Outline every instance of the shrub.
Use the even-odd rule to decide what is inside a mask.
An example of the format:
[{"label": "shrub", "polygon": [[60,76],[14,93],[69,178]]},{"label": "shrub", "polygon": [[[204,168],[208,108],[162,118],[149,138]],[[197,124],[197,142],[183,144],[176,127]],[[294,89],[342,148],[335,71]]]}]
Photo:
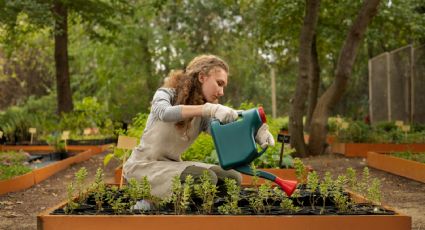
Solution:
[{"label": "shrub", "polygon": [[105,135],[113,135],[113,125],[112,121],[108,118],[106,110],[97,100],[95,97],[87,97],[80,101],[75,102],[75,108],[72,112],[63,114],[59,126],[59,130],[70,130],[73,134],[82,135],[85,128],[92,127],[98,127],[101,133]]},{"label": "shrub", "polygon": [[25,153],[23,152],[7,151],[9,152],[0,152],[0,180],[4,180],[12,178],[16,176],[22,175],[31,171],[32,171],[32,169],[26,165],[23,164],[26,163],[27,157]]}]

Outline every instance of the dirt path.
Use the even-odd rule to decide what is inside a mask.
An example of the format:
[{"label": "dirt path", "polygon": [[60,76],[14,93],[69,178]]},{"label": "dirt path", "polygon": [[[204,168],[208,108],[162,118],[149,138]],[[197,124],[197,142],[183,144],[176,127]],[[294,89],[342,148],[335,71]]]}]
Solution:
[{"label": "dirt path", "polygon": [[[36,217],[41,212],[47,208],[51,207],[67,199],[67,185],[74,179],[74,175],[81,167],[85,167],[88,171],[88,181],[92,182],[95,174],[98,167],[103,167],[103,159],[106,153],[104,153],[92,157],[92,158],[84,162],[74,165],[42,182],[24,191],[6,194],[0,196],[0,230],[19,229],[37,229]],[[111,161],[111,162],[104,170],[106,177],[111,177],[116,166],[116,162]]]},{"label": "dirt path", "polygon": [[[86,167],[89,173],[89,180],[92,181],[97,167],[103,167],[103,159],[105,153],[93,157],[89,160],[73,166],[63,171],[35,186],[31,188],[21,192],[12,193],[0,196],[0,229],[36,229],[36,218],[37,214],[49,207],[53,206],[66,199],[66,186],[72,181],[74,173],[82,167]],[[425,184],[420,183],[397,176],[392,175],[378,170],[370,169],[371,175],[382,179],[383,203],[395,208],[405,214],[412,216],[413,220],[413,224],[412,229],[425,230]],[[354,167],[359,173],[367,163],[361,158],[346,158],[339,155],[328,155],[308,158],[304,159],[305,163],[311,166],[322,175],[326,171],[331,171],[334,175],[344,173],[347,167]],[[112,161],[104,170],[107,177],[111,177],[114,169],[117,163]]]}]

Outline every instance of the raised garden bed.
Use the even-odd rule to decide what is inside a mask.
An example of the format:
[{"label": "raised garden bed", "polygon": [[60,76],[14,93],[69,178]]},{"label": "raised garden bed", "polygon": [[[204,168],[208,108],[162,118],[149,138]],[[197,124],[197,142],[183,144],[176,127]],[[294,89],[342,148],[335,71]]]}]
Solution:
[{"label": "raised garden bed", "polygon": [[[33,170],[23,175],[19,176],[9,179],[0,181],[0,195],[11,192],[14,192],[29,188],[34,185],[67,168],[71,165],[84,161],[88,159],[92,156],[100,153],[104,151],[109,148],[109,145],[104,145],[102,146],[68,146],[68,151],[74,154],[67,158],[47,165]],[[44,152],[53,151],[53,147],[49,146],[0,146],[1,151],[14,150],[23,150],[29,152]],[[79,152],[76,154],[74,153]]]},{"label": "raised garden bed", "polygon": [[380,153],[374,152],[367,152],[367,164],[372,167],[381,170],[394,174],[425,183],[425,163],[405,159],[393,156],[389,154]]},{"label": "raised garden bed", "polygon": [[400,152],[404,151],[421,152],[425,152],[425,144],[384,144],[362,143],[342,143],[334,142],[331,146],[333,153],[337,153],[345,155],[347,157],[362,157],[366,158],[369,151],[376,152]]},{"label": "raised garden bed", "polygon": [[[46,230],[53,229],[100,229],[104,230],[111,229],[154,229],[158,230],[181,229],[232,229],[282,229],[282,228],[294,230],[301,229],[325,229],[329,230],[352,229],[381,229],[392,230],[411,229],[411,217],[401,214],[389,207],[379,207],[363,203],[365,200],[360,196],[351,193],[351,197],[356,201],[357,212],[353,213],[337,213],[330,208],[326,215],[316,215],[319,213],[308,209],[295,213],[284,211],[278,207],[272,207],[273,213],[269,215],[261,214],[257,215],[247,208],[239,215],[221,215],[216,212],[211,215],[203,215],[195,213],[189,213],[186,215],[174,215],[173,209],[163,210],[159,212],[143,212],[142,214],[128,213],[120,215],[113,215],[110,209],[95,216],[96,211],[91,203],[91,211],[86,210],[79,214],[67,215],[63,214],[63,207],[67,204],[65,202],[53,207],[38,215],[37,220],[38,229],[42,229]],[[239,205],[243,207],[248,201],[241,201]],[[109,211],[109,215],[105,214]]]},{"label": "raised garden bed", "polygon": [[[150,195],[150,186],[146,176],[140,181],[132,180],[119,190],[117,186],[108,186],[102,181],[103,175],[102,169],[98,169],[94,182],[90,185],[85,184],[86,171],[83,167],[76,175],[75,181],[68,186],[68,201],[62,203],[39,214],[37,218],[38,229],[115,229],[119,228],[130,229],[138,228],[143,229],[215,229],[219,228],[254,229],[280,229],[284,228],[295,229],[384,229],[388,230],[397,229],[411,229],[411,217],[399,213],[391,208],[374,202],[380,202],[379,182],[375,179],[370,180],[369,170],[365,167],[361,180],[358,180],[354,169],[348,170],[346,176],[340,175],[336,180],[327,172],[321,181],[315,171],[309,173],[307,183],[300,185],[294,194],[289,199],[281,189],[266,183],[258,187],[239,187],[234,180],[226,180],[224,185],[216,186],[211,183],[208,173],[204,173],[199,184],[195,184],[191,175],[186,178],[185,183],[181,183],[179,176],[173,177],[172,195],[164,200]],[[342,188],[351,187],[374,200],[373,202],[367,200],[363,197]],[[146,209],[139,205],[135,206],[140,199],[149,200],[150,208]]]},{"label": "raised garden bed", "polygon": [[90,148],[86,150],[78,153],[74,153],[74,155],[61,160],[56,161],[41,167],[35,168],[31,171],[23,175],[0,181],[0,195],[11,192],[15,192],[21,190],[26,189],[34,185],[39,183],[60,171],[64,170],[72,164],[74,164],[88,159],[94,154]]}]

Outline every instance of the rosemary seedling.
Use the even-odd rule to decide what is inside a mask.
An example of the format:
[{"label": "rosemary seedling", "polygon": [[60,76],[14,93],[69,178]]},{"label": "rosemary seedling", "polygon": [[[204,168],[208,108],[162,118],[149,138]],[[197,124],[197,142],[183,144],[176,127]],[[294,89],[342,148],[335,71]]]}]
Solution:
[{"label": "rosemary seedling", "polygon": [[330,191],[333,187],[332,177],[330,172],[326,172],[324,177],[322,181],[319,186],[319,189],[321,196],[323,200],[323,205],[321,209],[320,214],[324,214],[323,213],[325,209],[325,205],[327,197],[330,195]]},{"label": "rosemary seedling", "polygon": [[334,185],[335,185],[332,194],[334,201],[336,208],[337,206],[338,212],[339,212],[343,213],[348,212],[351,206],[351,203],[348,196],[344,195],[344,188],[346,185],[348,180],[347,179],[345,175],[339,175]]},{"label": "rosemary seedling", "polygon": [[95,200],[97,212],[99,212],[103,210],[102,206],[103,206],[104,201],[106,193],[106,186],[103,179],[104,173],[103,175],[103,170],[100,168],[98,168],[96,173],[95,175],[95,179],[92,185],[91,186],[91,190]]},{"label": "rosemary seedling", "polygon": [[175,214],[177,215],[184,214],[189,207],[192,190],[194,180],[192,176],[190,175],[186,176],[183,186],[178,175],[177,174],[174,178],[173,176],[172,185],[172,193],[170,197],[167,201],[173,203],[174,209]]},{"label": "rosemary seedling", "polygon": [[241,209],[239,208],[238,203],[240,199],[240,188],[237,184],[235,180],[227,178],[225,178],[225,184],[227,192],[227,197],[225,198],[225,202],[222,206],[218,207],[218,211],[223,214],[239,214],[241,213]]},{"label": "rosemary seedling", "polygon": [[305,181],[306,175],[307,173],[306,168],[301,159],[299,158],[294,158],[294,166],[295,172],[297,179],[300,183],[304,183]]},{"label": "rosemary seedling", "polygon": [[309,200],[310,200],[311,207],[314,211],[315,207],[315,205],[316,199],[315,194],[319,185],[319,179],[316,171],[312,171],[314,172],[309,172],[307,179],[307,189],[309,190],[310,194]]},{"label": "rosemary seedling", "polygon": [[201,184],[198,184],[194,185],[194,189],[195,193],[198,197],[202,199],[201,213],[205,214],[210,214],[212,210],[214,202],[215,197],[216,199],[217,191],[218,191],[216,185],[212,183],[211,178],[207,170],[206,172],[206,169],[200,179]]}]

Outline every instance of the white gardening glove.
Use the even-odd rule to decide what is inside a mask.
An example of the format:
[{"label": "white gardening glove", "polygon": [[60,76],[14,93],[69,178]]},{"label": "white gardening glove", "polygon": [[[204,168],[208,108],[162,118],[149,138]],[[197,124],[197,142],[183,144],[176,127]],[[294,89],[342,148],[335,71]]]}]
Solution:
[{"label": "white gardening glove", "polygon": [[268,146],[273,146],[276,144],[272,135],[269,131],[268,129],[268,125],[264,123],[259,129],[255,138],[256,142],[262,147],[260,148],[265,148]]},{"label": "white gardening glove", "polygon": [[235,121],[238,117],[238,113],[234,110],[231,108],[219,104],[205,103],[203,106],[202,113],[204,117],[216,118],[217,119],[222,123],[224,124]]}]

